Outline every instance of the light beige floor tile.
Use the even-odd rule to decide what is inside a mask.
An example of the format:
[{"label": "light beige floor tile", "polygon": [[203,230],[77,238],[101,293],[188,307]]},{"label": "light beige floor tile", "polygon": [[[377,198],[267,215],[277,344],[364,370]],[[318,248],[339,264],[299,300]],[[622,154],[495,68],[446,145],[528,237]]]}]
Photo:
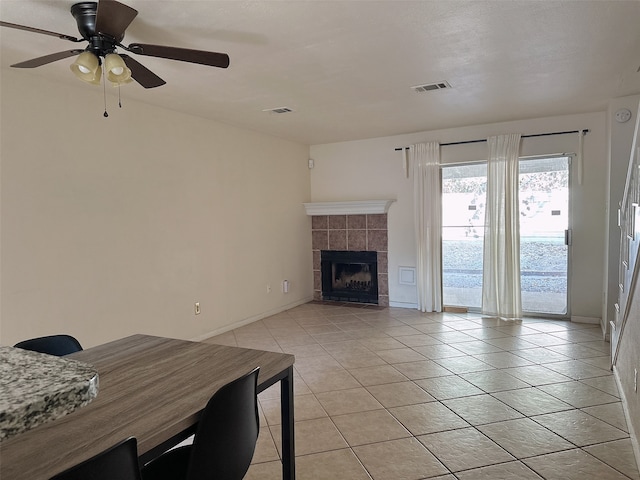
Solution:
[{"label": "light beige floor tile", "polygon": [[[296,455],[304,455],[343,448],[348,446],[346,442],[333,423],[329,418],[318,419],[299,421],[295,421],[295,447]],[[276,446],[281,456],[281,427],[278,425],[269,427]]]},{"label": "light beige floor tile", "polygon": [[415,362],[425,360],[427,359],[424,356],[412,349],[407,347],[403,347],[405,348],[378,351],[377,354],[383,359],[390,364],[404,363],[409,362]]},{"label": "light beige floor tile", "polygon": [[[362,345],[375,352],[382,350],[388,350],[402,348],[406,346],[396,339],[389,336],[379,337],[367,338],[359,340]],[[412,338],[413,336],[408,337]]]},{"label": "light beige floor tile", "polygon": [[522,389],[530,386],[528,384],[508,374],[501,370],[490,370],[488,371],[475,372],[461,375],[460,377],[489,393],[507,390]]},{"label": "light beige floor tile", "polygon": [[340,331],[342,332],[328,333],[318,334],[312,335],[318,344],[325,345],[331,343],[353,340],[353,338],[348,332]]},{"label": "light beige floor tile", "polygon": [[451,372],[438,364],[431,360],[425,360],[421,361],[418,361],[406,363],[400,363],[394,364],[395,368],[407,377],[412,380],[442,376],[446,376],[451,375]]},{"label": "light beige floor tile", "polygon": [[[299,395],[294,398],[294,416],[297,421],[304,420],[327,417],[327,413],[318,400],[315,395],[311,394]],[[260,402],[264,412],[267,421],[269,425],[279,425],[281,422],[281,414],[280,410],[281,406],[279,399],[267,399]]]},{"label": "light beige floor tile", "polygon": [[349,370],[350,374],[360,382],[364,386],[383,384],[406,381],[407,377],[390,365],[384,365],[382,366],[377,366],[352,369]]},{"label": "light beige floor tile", "polygon": [[237,340],[237,347],[257,349],[276,352],[281,352],[283,351],[279,343],[275,339],[271,338],[252,338],[238,337]]},{"label": "light beige floor tile", "polygon": [[549,385],[542,385],[537,388],[552,395],[557,398],[577,408],[581,408],[609,403],[617,402],[619,399],[600,390],[578,381],[573,381],[569,382],[557,383]]},{"label": "light beige floor tile", "polygon": [[303,358],[309,357],[320,356],[326,355],[327,353],[321,345],[316,344],[314,345],[304,345],[288,346],[285,350],[284,348],[285,353],[289,353],[296,356],[296,362]]},{"label": "light beige floor tile", "polygon": [[421,436],[417,438],[452,472],[470,469],[514,460],[512,456],[491,440],[474,428],[464,428]]},{"label": "light beige floor tile", "polygon": [[538,415],[572,409],[572,406],[534,387],[521,389],[497,392],[493,393],[493,396],[526,416]]},{"label": "light beige floor tile", "polygon": [[332,355],[341,365],[345,369],[359,368],[373,366],[385,365],[387,364],[384,360],[374,353],[370,352],[363,354],[359,352],[355,353],[347,352],[333,353]]},{"label": "light beige floor tile", "polygon": [[541,365],[531,365],[527,366],[517,367],[505,369],[505,372],[520,379],[533,386],[536,386],[569,381],[570,378],[553,371]]},{"label": "light beige floor tile", "polygon": [[520,413],[491,396],[486,394],[482,395],[445,400],[442,402],[471,425],[480,425],[499,421],[503,421],[523,417]]},{"label": "light beige floor tile", "polygon": [[484,425],[478,427],[479,430],[514,456],[519,459],[546,454],[558,451],[574,448],[572,444],[528,418],[518,419]]},{"label": "light beige floor tile", "polygon": [[569,360],[570,358],[566,356],[543,347],[519,350],[513,352],[514,354],[537,364],[542,364],[553,363],[553,362]]},{"label": "light beige floor tile", "polygon": [[504,321],[502,325],[497,325],[493,327],[495,330],[500,331],[509,335],[514,336],[522,336],[539,333],[539,332],[535,330],[516,320],[508,323],[507,325]]},{"label": "light beige floor tile", "polygon": [[567,361],[557,362],[544,365],[548,368],[576,380],[579,380],[592,377],[611,376],[612,372],[608,370],[605,370],[578,360],[569,360]]},{"label": "light beige floor tile", "polygon": [[523,460],[523,462],[547,480],[628,480],[628,478],[610,467],[604,463],[581,450],[576,449],[568,451],[555,453],[527,459]]},{"label": "light beige floor tile", "polygon": [[471,356],[466,356],[462,357],[455,357],[436,359],[434,361],[448,370],[458,375],[474,372],[494,369],[495,368]]},{"label": "light beige floor tile", "polygon": [[342,353],[355,354],[368,354],[372,352],[357,340],[350,340],[348,341],[334,342],[332,343],[324,344],[323,347],[330,355]]},{"label": "light beige floor tile", "polygon": [[559,412],[532,417],[532,419],[554,432],[578,446],[585,446],[628,437],[627,433],[595,418],[579,410],[571,410],[569,411]]},{"label": "light beige floor tile", "polygon": [[607,371],[610,371],[611,365],[611,358],[610,354],[605,356],[595,357],[584,358],[580,360],[580,361]]},{"label": "light beige floor tile", "polygon": [[243,480],[282,480],[282,465],[280,461],[276,462],[272,462],[252,464],[249,469]]},{"label": "light beige floor tile", "polygon": [[317,399],[327,413],[332,416],[379,409],[382,409],[383,407],[368,390],[362,387],[357,387],[359,388],[319,393],[317,395]]},{"label": "light beige floor tile", "polygon": [[473,341],[477,340],[476,338],[463,332],[452,330],[454,331],[438,332],[430,333],[431,336],[440,341],[449,344],[454,345],[458,343]]},{"label": "light beige floor tile", "polygon": [[425,334],[413,334],[415,335],[401,336],[396,336],[395,339],[403,345],[410,347],[417,347],[421,346],[441,344],[443,343],[429,335]]},{"label": "light beige floor tile", "polygon": [[463,331],[477,329],[480,325],[480,323],[471,319],[465,320],[461,319],[457,321],[447,322],[447,326],[451,327],[458,331]]},{"label": "light beige floor tile", "polygon": [[412,382],[400,382],[391,384],[375,385],[367,387],[370,393],[386,408],[401,406],[410,405],[435,401],[433,397],[420,387]]},{"label": "light beige floor tile", "polygon": [[[355,447],[353,450],[368,471],[375,480],[417,480],[450,473],[416,438],[407,438]],[[340,476],[334,478],[347,478]]]},{"label": "light beige floor tile", "polygon": [[489,466],[457,473],[458,480],[543,480],[542,478],[521,462],[510,462],[501,464]]},{"label": "light beige floor tile", "polygon": [[486,339],[485,341],[493,345],[501,348],[507,351],[514,351],[523,349],[534,348],[538,345],[526,341],[518,337],[504,337],[502,338],[496,338]]},{"label": "light beige floor tile", "polygon": [[568,340],[560,337],[545,333],[537,333],[531,334],[522,335],[521,338],[529,342],[542,347],[557,345],[562,345],[570,342]]},{"label": "light beige floor tile", "polygon": [[351,447],[355,446],[396,439],[410,437],[411,435],[408,430],[401,425],[387,410],[385,409],[334,416],[333,415],[332,419],[338,429]]},{"label": "light beige floor tile", "polygon": [[322,372],[339,371],[345,369],[332,356],[327,353],[323,355],[319,355],[307,357],[296,358],[294,365],[295,370],[301,374],[309,373],[310,374],[317,374]]},{"label": "light beige floor tile", "polygon": [[601,340],[578,341],[580,345],[597,350],[608,356],[611,352],[611,345],[609,342]]},{"label": "light beige floor tile", "polygon": [[342,331],[342,330],[338,328],[335,324],[328,323],[320,325],[308,325],[304,327],[304,331],[305,331],[310,335],[316,335],[328,333],[338,333]]},{"label": "light beige floor tile", "polygon": [[[205,341],[295,354],[294,379],[298,480],[401,480],[408,479],[473,480],[583,480],[628,478],[639,480],[614,377],[610,371],[610,344],[602,340],[600,328],[563,321],[526,318],[517,323],[486,319],[476,314],[424,313],[398,308],[373,308],[312,302],[252,323]],[[280,460],[280,387],[276,384],[259,394],[259,413],[262,426],[253,462],[246,479],[274,480],[283,477]],[[539,476],[522,462],[492,458],[490,451],[506,453],[497,446],[502,442],[503,448],[539,469]],[[431,448],[456,471],[455,477],[411,434],[430,439]],[[371,464],[369,474],[345,441],[346,434]],[[445,405],[449,404],[471,420],[481,423],[474,429]],[[514,415],[510,408],[532,419],[495,420],[503,415]],[[558,448],[570,448],[569,440],[584,446],[582,451],[575,449],[541,454]],[[315,394],[321,397],[345,435],[338,429]],[[486,466],[474,468],[474,462],[486,462]],[[451,374],[445,363],[458,374]],[[488,453],[478,453],[485,446]]]},{"label": "light beige floor tile", "polygon": [[525,359],[510,352],[495,352],[493,353],[473,354],[474,357],[496,368],[505,368],[531,365],[534,363]]},{"label": "light beige floor tile", "polygon": [[329,325],[330,323],[326,317],[320,315],[314,314],[316,315],[312,315],[305,317],[297,317],[296,315],[292,315],[295,319],[297,324],[301,326],[306,329],[306,327],[310,326]]},{"label": "light beige floor tile", "polygon": [[584,379],[579,382],[593,387],[618,398],[620,397],[617,385],[614,376],[608,376],[604,377],[596,377]]},{"label": "light beige floor tile", "polygon": [[417,334],[422,332],[413,327],[406,325],[402,326],[392,326],[382,329],[385,333],[393,337],[396,337]]},{"label": "light beige floor tile", "polygon": [[415,383],[437,399],[440,400],[483,394],[483,391],[462,378],[457,376],[445,376],[420,380],[416,380]]},{"label": "light beige floor tile", "polygon": [[231,346],[237,346],[236,338],[232,330],[231,331],[203,340],[204,344],[205,343],[224,345]]},{"label": "light beige floor tile", "polygon": [[303,380],[313,393],[319,393],[329,391],[354,388],[361,386],[355,378],[350,373],[345,370],[341,371],[316,374],[306,374],[302,375]]},{"label": "light beige floor tile", "polygon": [[443,343],[439,344],[429,345],[417,347],[413,347],[413,349],[427,358],[433,360],[442,358],[457,357],[465,356],[465,354],[452,346]]},{"label": "light beige floor tile", "polygon": [[471,330],[465,330],[464,333],[480,340],[483,340],[493,338],[503,338],[511,336],[499,331],[492,328],[478,328]]},{"label": "light beige floor tile", "polygon": [[354,332],[365,331],[369,332],[376,327],[373,327],[364,321],[358,320],[353,321],[341,323],[337,324],[338,329],[343,331],[350,332]]},{"label": "light beige floor tile", "polygon": [[340,479],[359,480],[371,480],[371,478],[354,453],[349,449],[338,450],[302,456],[296,458],[296,480],[336,480]]},{"label": "light beige floor tile", "polygon": [[593,445],[589,447],[585,447],[584,450],[610,466],[623,473],[633,480],[640,480],[640,476],[633,450],[633,447],[630,439],[623,439],[615,441]]},{"label": "light beige floor tile", "polygon": [[453,333],[454,329],[443,324],[439,323],[430,322],[425,324],[417,324],[413,326],[422,333],[429,334],[441,332],[446,332],[448,331]]},{"label": "light beige floor tile", "polygon": [[466,354],[471,355],[504,352],[500,348],[480,340],[475,340],[477,341],[472,341],[454,344],[454,348],[455,348]]},{"label": "light beige floor tile", "polygon": [[613,403],[583,408],[581,410],[615,427],[628,433],[628,429],[621,401],[616,403]]},{"label": "light beige floor tile", "polygon": [[571,343],[567,344],[548,347],[549,349],[565,355],[573,359],[577,359],[595,357],[602,356],[602,352],[598,350],[594,349],[578,344]]},{"label": "light beige floor tile", "polygon": [[263,426],[260,430],[253,458],[251,463],[261,463],[279,460],[279,455],[271,434],[269,428]]},{"label": "light beige floor tile", "polygon": [[391,408],[389,411],[414,435],[421,435],[459,428],[469,427],[469,424],[441,403],[433,402],[421,404]]}]

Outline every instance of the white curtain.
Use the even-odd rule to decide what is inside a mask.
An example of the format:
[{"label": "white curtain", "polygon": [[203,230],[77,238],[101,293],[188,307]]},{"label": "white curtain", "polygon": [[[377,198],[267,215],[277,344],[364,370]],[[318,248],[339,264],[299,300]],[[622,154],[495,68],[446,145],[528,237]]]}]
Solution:
[{"label": "white curtain", "polygon": [[517,319],[522,317],[520,275],[519,197],[518,199],[520,134],[511,134],[488,137],[489,157],[487,167],[487,192],[484,243],[482,303],[482,314],[505,319]]},{"label": "white curtain", "polygon": [[430,142],[413,145],[409,149],[409,158],[413,167],[414,187],[414,220],[417,255],[416,279],[418,298],[418,309],[423,312],[442,311],[441,245],[442,216],[441,211],[440,170],[440,147],[438,142]]}]

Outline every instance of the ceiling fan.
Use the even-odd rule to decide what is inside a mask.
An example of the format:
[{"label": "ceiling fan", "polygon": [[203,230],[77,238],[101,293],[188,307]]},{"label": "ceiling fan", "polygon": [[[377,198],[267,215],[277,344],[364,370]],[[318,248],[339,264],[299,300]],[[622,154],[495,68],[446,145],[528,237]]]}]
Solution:
[{"label": "ceiling fan", "polygon": [[75,49],[54,53],[12,65],[17,68],[33,68],[74,56],[78,57],[70,67],[77,77],[89,83],[99,85],[104,64],[104,75],[115,85],[121,85],[136,80],[143,88],[153,88],[166,84],[164,80],[130,56],[117,53],[117,47],[134,54],[162,58],[223,68],[229,67],[229,55],[221,53],[157,45],[134,43],[127,46],[121,44],[128,26],[138,14],[136,10],[115,0],[100,0],[96,2],[83,2],[74,4],[71,8],[71,13],[76,21],[81,38],[42,29],[0,21],[0,26],[53,36],[73,42],[89,42],[85,49]]}]

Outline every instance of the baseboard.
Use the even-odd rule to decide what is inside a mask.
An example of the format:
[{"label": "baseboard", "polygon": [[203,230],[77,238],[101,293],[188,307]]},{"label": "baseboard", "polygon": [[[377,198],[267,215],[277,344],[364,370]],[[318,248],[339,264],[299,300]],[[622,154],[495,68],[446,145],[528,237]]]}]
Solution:
[{"label": "baseboard", "polygon": [[598,317],[592,317],[578,316],[572,315],[571,318],[571,322],[576,323],[591,324],[595,324],[600,325],[602,320]]},{"label": "baseboard", "polygon": [[640,470],[640,446],[628,411],[626,398],[619,376],[616,366],[614,364],[613,370],[614,377],[618,390],[620,394],[621,402],[630,437],[635,458],[638,469]]},{"label": "baseboard", "polygon": [[295,302],[281,306],[276,308],[235,322],[231,324],[214,330],[191,339],[191,341],[201,341],[214,336],[222,334],[234,329],[241,327],[270,316],[277,314],[295,307],[309,302],[313,300],[312,295]]},{"label": "baseboard", "polygon": [[394,302],[390,301],[389,304],[390,307],[402,308],[413,309],[418,309],[418,305],[414,303]]}]

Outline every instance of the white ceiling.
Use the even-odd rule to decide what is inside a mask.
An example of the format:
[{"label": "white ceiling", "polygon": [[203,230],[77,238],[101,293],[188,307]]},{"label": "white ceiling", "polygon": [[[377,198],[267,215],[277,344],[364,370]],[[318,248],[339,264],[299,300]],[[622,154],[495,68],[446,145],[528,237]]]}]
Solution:
[{"label": "white ceiling", "polygon": [[[334,142],[501,121],[604,110],[610,98],[640,93],[640,0],[551,0],[315,1],[124,0],[140,12],[127,31],[123,44],[138,42],[224,52],[232,59],[227,70],[141,56],[135,58],[168,82],[156,89],[144,89],[135,83],[122,87],[123,102],[132,99],[309,144]],[[75,20],[69,12],[73,0],[0,0],[1,20],[78,36]],[[82,45],[52,37],[0,27],[0,60],[3,71],[11,64]],[[69,70],[70,58],[37,68],[18,70],[23,75],[41,75],[102,94],[102,89],[79,82]],[[413,92],[411,85],[448,81],[453,88],[420,94]],[[277,115],[262,110],[285,106],[295,111]],[[76,115],[90,115],[94,112],[78,111]]]}]

